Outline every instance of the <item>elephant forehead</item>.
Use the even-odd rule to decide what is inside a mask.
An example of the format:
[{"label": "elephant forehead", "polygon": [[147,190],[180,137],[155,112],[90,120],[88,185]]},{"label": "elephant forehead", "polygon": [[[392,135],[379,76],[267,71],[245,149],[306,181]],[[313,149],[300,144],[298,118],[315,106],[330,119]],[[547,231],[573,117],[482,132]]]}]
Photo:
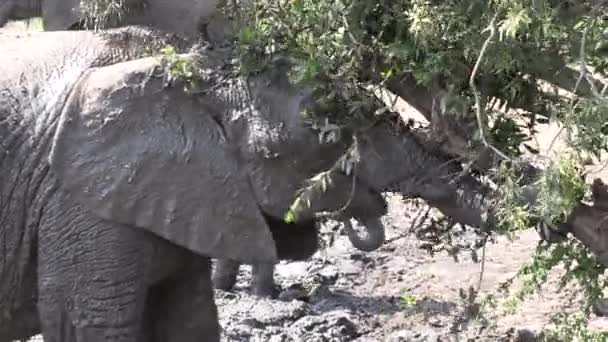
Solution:
[{"label": "elephant forehead", "polygon": [[308,101],[309,93],[307,89],[293,87],[289,85],[281,87],[260,78],[250,79],[241,78],[227,82],[225,86],[217,89],[215,94],[226,107],[226,116],[227,130],[230,137],[245,149],[254,152],[266,152],[279,146],[283,149],[288,148],[291,143],[301,145],[303,141],[312,142],[315,134],[305,122],[302,113]]}]

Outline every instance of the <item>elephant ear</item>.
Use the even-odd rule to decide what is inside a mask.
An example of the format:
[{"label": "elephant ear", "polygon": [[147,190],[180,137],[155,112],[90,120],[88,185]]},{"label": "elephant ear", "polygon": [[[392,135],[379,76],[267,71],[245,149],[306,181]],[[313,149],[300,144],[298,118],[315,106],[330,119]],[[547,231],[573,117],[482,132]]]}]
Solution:
[{"label": "elephant ear", "polygon": [[276,251],[273,238],[254,197],[247,175],[240,164],[237,152],[226,139],[221,125],[212,115],[222,112],[221,107],[208,98],[184,93],[179,87],[166,87],[162,78],[158,76],[159,62],[151,57],[88,70],[74,87],[61,114],[50,154],[51,171],[59,179],[60,185],[73,199],[104,219],[145,229],[176,244],[210,257],[235,259],[247,263],[276,261]]}]

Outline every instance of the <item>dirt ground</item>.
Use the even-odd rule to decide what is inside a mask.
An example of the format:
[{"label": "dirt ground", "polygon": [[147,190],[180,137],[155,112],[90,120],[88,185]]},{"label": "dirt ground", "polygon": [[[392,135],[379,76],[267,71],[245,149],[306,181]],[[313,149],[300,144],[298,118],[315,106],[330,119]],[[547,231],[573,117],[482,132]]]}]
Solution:
[{"label": "dirt ground", "polygon": [[[523,303],[517,311],[511,314],[496,313],[496,317],[490,312],[486,321],[482,320],[459,294],[461,289],[467,290],[470,286],[477,287],[479,282],[480,264],[465,255],[457,262],[447,254],[431,256],[419,246],[419,242],[409,230],[419,209],[397,196],[389,195],[390,211],[384,219],[387,227],[387,243],[376,252],[364,253],[354,250],[345,237],[324,226],[325,234],[336,237],[332,246],[317,253],[309,262],[285,263],[278,268],[277,277],[284,290],[279,300],[259,300],[248,293],[249,270],[242,270],[238,288],[232,292],[217,291],[217,301],[224,330],[224,341],[271,341],[275,342],[300,341],[336,342],[409,341],[534,341],[534,337],[548,322],[550,315],[562,308],[574,307],[578,302],[568,305],[569,299],[577,299],[576,291],[556,292],[556,276],[553,277],[545,290]],[[520,233],[513,241],[502,239],[487,247],[484,273],[481,284],[481,296],[495,289],[497,285],[513,276],[520,266],[528,260],[538,240],[536,231],[531,230]],[[597,317],[592,324],[600,328],[606,323]]]}]

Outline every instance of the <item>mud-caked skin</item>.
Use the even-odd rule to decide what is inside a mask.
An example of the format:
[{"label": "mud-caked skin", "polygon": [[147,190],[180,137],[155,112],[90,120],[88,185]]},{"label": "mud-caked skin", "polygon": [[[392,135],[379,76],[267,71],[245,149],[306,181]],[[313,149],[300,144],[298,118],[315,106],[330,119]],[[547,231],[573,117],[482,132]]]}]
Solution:
[{"label": "mud-caked skin", "polygon": [[[292,189],[334,162],[346,144],[320,145],[314,132],[308,132],[298,112],[307,92],[272,81],[274,74],[225,84],[212,94],[193,96],[168,83],[159,59],[151,57],[139,59],[156,46],[181,46],[177,38],[142,29],[127,28],[104,32],[52,32],[0,35],[0,151],[0,164],[5,171],[0,186],[0,244],[4,246],[0,268],[0,342],[24,339],[41,332],[49,342],[154,341],[219,341],[219,328],[213,296],[208,257],[227,258],[249,263],[273,263],[277,261],[276,243],[262,215],[282,210],[272,206],[293,200]],[[314,162],[289,158],[267,164],[263,156],[270,149],[297,151],[299,145],[307,146],[306,159],[316,155]],[[282,188],[272,185],[277,177],[267,172],[286,163],[296,170],[279,182],[296,184]],[[240,136],[248,145],[240,145],[233,137]],[[271,127],[274,135],[264,133]]]},{"label": "mud-caked skin", "polygon": [[[42,332],[46,341],[198,341],[201,334],[219,342],[219,328],[209,280],[210,268],[208,259],[166,241],[144,230],[102,219],[86,208],[61,186],[61,180],[51,170],[49,159],[61,114],[70,92],[78,78],[88,69],[138,57],[143,54],[142,45],[183,44],[169,36],[158,35],[153,40],[145,30],[129,29],[101,35],[61,33],[12,36],[8,33],[0,36],[3,53],[0,59],[0,163],[4,171],[0,185],[0,243],[4,246],[0,258],[0,341],[5,342],[27,338]],[[142,331],[153,331],[147,327],[161,326],[167,330],[142,339]]]},{"label": "mud-caked skin", "polygon": [[[198,60],[201,92],[185,93],[179,78],[169,77],[160,57],[144,57],[169,43],[186,52],[189,43],[149,30],[126,28],[99,32],[83,31],[0,34],[0,165],[3,170],[0,189],[0,342],[25,339],[41,331],[46,342],[158,342],[219,341],[219,326],[213,296],[209,258],[224,259],[254,265],[275,265],[281,257],[306,256],[314,250],[313,244],[297,251],[285,226],[269,224],[268,217],[281,221],[308,179],[333,167],[353,141],[346,130],[338,141],[323,144],[302,113],[312,102],[312,87],[290,84],[286,68],[274,67],[250,77],[232,78],[223,66],[228,58],[217,49],[205,50]],[[311,199],[311,207],[297,213],[296,221],[306,228],[316,212],[340,210],[352,199],[352,209],[345,214],[362,219],[381,216],[386,203],[372,199],[404,179],[422,194],[432,194],[437,201],[445,198],[429,187],[441,176],[443,160],[436,160],[412,143],[411,136],[392,134],[392,127],[382,121],[361,134],[359,142],[362,163],[357,167],[357,185],[353,190],[351,177],[337,178],[330,191]],[[383,229],[371,229],[367,223],[368,232],[376,232],[383,242]],[[293,235],[314,236],[307,230],[295,230]]]},{"label": "mud-caked skin", "polygon": [[39,235],[45,237],[39,241],[40,256],[38,263],[39,314],[42,319],[41,329],[45,342],[84,341],[199,341],[201,336],[205,336],[211,341],[220,341],[220,329],[217,319],[217,311],[209,281],[210,269],[209,259],[172,244],[146,231],[106,221],[88,213],[86,209],[71,200],[68,195],[57,189],[49,194],[48,203],[41,217]]}]

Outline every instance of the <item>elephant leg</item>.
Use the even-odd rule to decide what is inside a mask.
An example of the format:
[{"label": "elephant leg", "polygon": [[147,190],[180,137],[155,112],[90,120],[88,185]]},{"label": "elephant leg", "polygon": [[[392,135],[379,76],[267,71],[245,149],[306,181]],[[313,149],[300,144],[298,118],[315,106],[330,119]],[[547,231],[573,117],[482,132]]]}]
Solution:
[{"label": "elephant leg", "polygon": [[229,259],[217,259],[216,262],[215,269],[213,273],[213,284],[215,288],[227,291],[232,289],[236,282],[237,277],[240,265],[241,264],[237,261]]},{"label": "elephant leg", "polygon": [[43,335],[46,342],[136,342],[139,338],[146,296],[145,271],[151,252],[144,232],[97,219],[78,210],[74,210],[65,214],[53,215],[40,228],[38,269],[39,311]]},{"label": "elephant leg", "polygon": [[271,263],[260,263],[252,265],[252,277],[251,284],[252,292],[256,295],[262,297],[276,297],[278,293],[278,289],[274,281],[274,269],[275,265]]},{"label": "elephant leg", "polygon": [[58,342],[65,341],[67,342],[76,341],[75,332],[74,328],[70,322],[67,312],[63,306],[59,303],[50,298],[44,296],[40,298],[39,309],[39,315],[44,318],[41,324],[42,332],[45,342]]},{"label": "elephant leg", "polygon": [[197,342],[201,341],[212,342],[219,342],[221,329],[218,320],[217,308],[214,301],[214,294],[211,279],[211,267],[209,259],[192,254],[187,267],[174,276],[151,288],[148,297],[146,307],[146,322],[144,328],[146,335],[150,336],[145,342]]}]

